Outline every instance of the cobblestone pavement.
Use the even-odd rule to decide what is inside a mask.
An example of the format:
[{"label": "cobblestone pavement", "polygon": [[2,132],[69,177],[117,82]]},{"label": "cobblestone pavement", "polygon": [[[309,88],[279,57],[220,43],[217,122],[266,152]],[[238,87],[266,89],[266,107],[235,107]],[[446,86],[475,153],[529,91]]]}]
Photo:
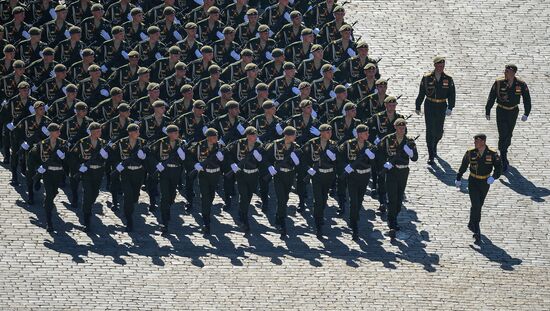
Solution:
[{"label": "cobblestone pavement", "polygon": [[[87,235],[81,231],[77,212],[68,209],[66,195],[59,195],[56,202],[59,214],[54,223],[62,232],[50,235],[44,229],[44,212],[38,205],[27,207],[19,196],[22,189],[8,186],[9,174],[0,168],[1,196],[0,241],[0,310],[41,308],[58,310],[65,309],[304,309],[499,310],[547,310],[550,305],[550,204],[550,150],[549,98],[550,94],[550,2],[541,0],[511,1],[395,1],[353,1],[348,7],[350,21],[357,20],[356,30],[368,41],[373,57],[383,56],[381,66],[384,76],[391,78],[389,88],[393,94],[403,94],[399,110],[407,115],[413,113],[417,89],[422,74],[431,68],[431,58],[437,54],[447,55],[447,72],[454,77],[458,92],[455,112],[446,122],[446,130],[437,169],[427,170],[425,142],[419,138],[421,157],[411,170],[405,207],[399,218],[403,230],[394,244],[387,238],[385,222],[374,212],[377,202],[367,197],[361,217],[361,242],[354,243],[345,221],[335,217],[335,208],[328,211],[331,227],[324,243],[317,240],[312,229],[313,218],[309,212],[305,218],[295,213],[296,196],[292,194],[290,239],[281,241],[273,228],[273,205],[267,219],[257,208],[252,225],[252,235],[246,238],[234,224],[236,205],[230,215],[216,209],[212,238],[206,239],[199,234],[197,207],[192,215],[183,215],[181,202],[173,208],[175,218],[170,239],[161,237],[156,216],[146,214],[146,204],[137,208],[143,218],[136,224],[137,232],[130,235],[123,232],[120,219],[106,205],[107,196],[101,196],[94,210],[105,214],[93,218],[95,233]],[[519,66],[519,75],[527,81],[533,98],[533,110],[530,119],[517,125],[510,155],[512,168],[490,190],[482,218],[483,245],[475,246],[467,227],[469,200],[464,188],[460,193],[452,185],[463,152],[472,144],[472,134],[482,131],[487,133],[489,146],[496,146],[496,123],[484,119],[484,105],[494,78],[502,74],[504,64],[510,60]],[[422,117],[412,116],[409,132],[414,135],[425,133]]]}]

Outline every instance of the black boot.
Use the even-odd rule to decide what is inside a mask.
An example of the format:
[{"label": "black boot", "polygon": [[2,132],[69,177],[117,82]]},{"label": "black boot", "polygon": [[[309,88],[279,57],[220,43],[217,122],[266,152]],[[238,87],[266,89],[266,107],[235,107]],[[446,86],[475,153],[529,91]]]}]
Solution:
[{"label": "black boot", "polygon": [[10,181],[10,185],[15,186],[13,187],[18,186],[21,184],[18,181],[17,175],[13,174],[12,173],[12,177]]},{"label": "black boot", "polygon": [[346,200],[343,198],[339,198],[338,201],[338,208],[337,215],[341,217],[343,216],[345,212],[345,208]]},{"label": "black boot", "polygon": [[156,203],[154,198],[150,198],[149,211],[149,212],[154,213],[156,209]]},{"label": "black boot", "polygon": [[87,233],[90,232],[91,215],[86,215],[85,213],[84,218],[84,226],[83,231]]},{"label": "black boot", "polygon": [[509,162],[507,158],[507,152],[502,152],[501,154],[502,168],[503,172],[506,172],[508,170],[509,166]]},{"label": "black boot", "polygon": [[224,211],[229,211],[231,209],[232,203],[232,197],[228,195],[225,198],[225,202],[223,203],[225,203],[222,208],[223,208]]},{"label": "black boot", "polygon": [[162,234],[160,235],[164,236],[168,236],[169,235],[168,228],[168,223],[164,223],[166,224],[161,225],[161,230]]},{"label": "black boot", "polygon": [[126,228],[126,232],[132,232],[133,230],[133,220],[131,215],[126,215],[127,224]]},{"label": "black boot", "polygon": [[384,203],[380,203],[378,210],[382,213],[385,213],[387,209],[386,204]]},{"label": "black boot", "polygon": [[304,202],[301,200],[300,199],[298,207],[297,212],[301,214],[305,213],[305,202]]},{"label": "black boot", "polygon": [[34,192],[32,188],[32,186],[28,191],[28,195],[27,204],[29,205],[33,205],[34,203]]},{"label": "black boot", "polygon": [[320,220],[316,220],[316,235],[317,239],[321,240],[323,239],[323,235],[321,222]]},{"label": "black boot", "polygon": [[78,206],[78,195],[77,193],[73,193],[72,195],[71,204],[71,208],[76,209]]}]

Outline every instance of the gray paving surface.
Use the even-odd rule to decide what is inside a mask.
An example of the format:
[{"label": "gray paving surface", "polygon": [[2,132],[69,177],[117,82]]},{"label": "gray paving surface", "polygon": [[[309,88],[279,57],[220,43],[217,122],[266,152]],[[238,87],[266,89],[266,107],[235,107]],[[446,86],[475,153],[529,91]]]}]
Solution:
[{"label": "gray paving surface", "polygon": [[[389,91],[403,95],[399,109],[404,114],[412,114],[420,76],[431,67],[431,58],[437,54],[447,55],[447,72],[454,77],[458,93],[454,115],[446,121],[444,142],[439,151],[442,157],[436,170],[427,170],[425,142],[419,139],[421,159],[412,167],[404,210],[399,219],[404,230],[393,244],[386,236],[386,225],[375,212],[376,201],[366,198],[361,216],[361,241],[355,244],[344,220],[335,217],[334,208],[329,211],[332,227],[325,242],[318,242],[311,227],[313,220],[309,212],[305,219],[290,208],[292,224],[288,241],[281,241],[272,227],[273,207],[268,218],[255,211],[251,237],[242,236],[230,215],[216,210],[212,239],[205,239],[199,234],[198,214],[183,215],[181,203],[174,207],[173,235],[168,239],[161,237],[156,216],[146,214],[145,204],[137,208],[143,215],[137,226],[137,234],[122,233],[121,220],[106,207],[106,196],[101,196],[95,211],[103,210],[105,214],[94,218],[95,234],[87,235],[81,231],[77,213],[66,208],[67,197],[62,194],[56,200],[59,216],[54,223],[64,231],[50,236],[44,229],[44,213],[39,204],[29,207],[24,204],[17,189],[8,186],[9,174],[0,168],[0,259],[0,310],[54,309],[155,309],[296,309],[479,310],[548,310],[550,305],[550,203],[550,134],[549,112],[550,83],[550,1],[361,1],[355,0],[348,8],[350,20],[360,20],[355,29],[369,42],[372,56],[384,56],[381,65],[383,76],[391,77]],[[491,187],[482,218],[483,246],[475,246],[466,226],[470,202],[464,188],[461,193],[451,186],[462,155],[471,144],[471,136],[478,131],[487,132],[489,146],[496,146],[496,123],[484,119],[484,104],[494,78],[502,74],[504,64],[511,61],[519,65],[519,75],[527,81],[533,98],[533,114],[526,123],[518,121],[510,154],[512,169]],[[409,132],[424,134],[423,118],[413,116]],[[294,193],[290,203],[298,204]]]}]

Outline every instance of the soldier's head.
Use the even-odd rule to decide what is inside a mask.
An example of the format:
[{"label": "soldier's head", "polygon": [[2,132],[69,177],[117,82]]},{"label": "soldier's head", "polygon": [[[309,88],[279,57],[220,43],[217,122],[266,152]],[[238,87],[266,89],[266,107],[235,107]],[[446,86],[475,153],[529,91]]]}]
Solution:
[{"label": "soldier's head", "polygon": [[214,55],[213,54],[213,48],[210,46],[206,45],[202,47],[201,48],[200,53],[201,51],[202,57],[204,62],[208,62],[212,60]]},{"label": "soldier's head", "polygon": [[100,19],[103,17],[104,13],[104,8],[101,4],[97,3],[92,5],[91,10],[92,14],[95,19]]},{"label": "soldier's head", "polygon": [[35,115],[39,117],[41,117],[45,115],[45,103],[41,101],[36,101],[33,105],[35,111]]},{"label": "soldier's head", "polygon": [[385,79],[381,78],[377,80],[376,80],[375,84],[378,92],[380,94],[385,94],[387,89],[388,81]]},{"label": "soldier's head", "polygon": [[301,38],[303,42],[309,44],[313,43],[314,39],[314,34],[312,29],[310,28],[306,28],[301,31]]},{"label": "soldier's head", "polygon": [[15,50],[16,52],[15,46],[11,44],[7,44],[3,49],[3,52],[6,60],[13,60],[15,57]]},{"label": "soldier's head", "polygon": [[160,28],[156,26],[151,26],[147,28],[147,33],[149,37],[149,41],[154,42],[158,41],[160,37]]},{"label": "soldier's head", "polygon": [[248,18],[249,23],[254,24],[256,24],[258,19],[258,12],[256,9],[252,8],[250,9],[248,9],[246,13],[246,17]]},{"label": "soldier's head", "polygon": [[75,108],[76,116],[79,118],[83,118],[87,115],[88,109],[88,107],[86,103],[82,102],[78,102],[75,104]]},{"label": "soldier's head", "polygon": [[223,29],[224,40],[228,42],[230,42],[234,41],[236,30],[232,27],[228,26]]},{"label": "soldier's head", "polygon": [[262,41],[266,41],[269,39],[270,35],[270,29],[268,25],[263,24],[258,27],[258,32],[259,36]]},{"label": "soldier's head", "polygon": [[186,75],[187,69],[187,65],[184,63],[180,61],[176,63],[175,68],[176,77],[180,78],[184,78]]},{"label": "soldier's head", "polygon": [[323,64],[321,68],[321,75],[322,75],[324,79],[328,81],[333,79],[334,77],[334,73],[336,69],[333,65],[329,64]]},{"label": "soldier's head", "polygon": [[66,66],[62,64],[58,64],[54,66],[54,68],[55,78],[58,80],[62,80],[66,78]]},{"label": "soldier's head", "polygon": [[193,89],[192,85],[188,84],[186,84],[182,86],[180,90],[182,94],[184,99],[187,100],[192,100],[193,98]]},{"label": "soldier's head", "polygon": [[166,110],[166,103],[162,100],[158,100],[153,103],[154,114],[158,116],[163,116]]},{"label": "soldier's head", "polygon": [[59,21],[64,21],[66,20],[67,12],[67,7],[64,5],[58,5],[55,7],[56,19]]},{"label": "soldier's head", "polygon": [[32,43],[36,43],[40,41],[41,39],[41,29],[37,27],[32,27],[29,31],[29,33],[31,37],[30,39]]},{"label": "soldier's head", "polygon": [[437,73],[441,73],[444,71],[445,65],[445,57],[441,56],[437,56],[433,59],[435,71]]},{"label": "soldier's head", "polygon": [[343,109],[346,117],[355,118],[356,116],[356,110],[357,106],[353,103],[351,102],[349,102],[345,104]]},{"label": "soldier's head", "polygon": [[362,142],[368,140],[369,134],[368,128],[365,124],[361,124],[356,127],[357,137],[357,139]]},{"label": "soldier's head", "polygon": [[66,96],[67,100],[72,101],[76,99],[78,89],[76,85],[71,83],[66,86]]},{"label": "soldier's head", "polygon": [[[175,10],[172,6],[173,4],[171,5],[165,5],[164,9],[163,10],[163,15],[166,21],[173,22],[175,19],[175,15],[176,11]],[[173,0],[169,0],[167,1],[172,1],[173,3]]]},{"label": "soldier's head", "polygon": [[274,60],[275,63],[282,64],[285,62],[285,55],[282,49],[278,48],[276,48],[272,50],[272,56]]},{"label": "soldier's head", "polygon": [[130,14],[132,18],[132,22],[136,23],[141,23],[143,20],[143,11],[141,8],[135,7],[137,8],[133,8],[130,12]]},{"label": "soldier's head", "polygon": [[240,54],[242,62],[245,64],[248,64],[252,63],[253,59],[253,51],[249,49],[243,49]]},{"label": "soldier's head", "polygon": [[516,65],[514,64],[506,64],[505,67],[504,74],[506,79],[511,79],[515,76],[518,69]]},{"label": "soldier's head", "polygon": [[88,71],[89,75],[93,81],[96,81],[101,78],[101,70],[99,66],[95,64],[93,64],[88,67]]},{"label": "soldier's head", "polygon": [[313,58],[318,60],[323,58],[323,47],[319,44],[314,44],[311,48],[311,50],[310,50],[313,56]]},{"label": "soldier's head", "polygon": [[291,62],[285,62],[283,66],[284,72],[284,76],[287,78],[294,78],[296,72],[295,67],[295,65]]},{"label": "soldier's head", "polygon": [[97,122],[91,122],[88,127],[89,134],[92,139],[98,139],[101,135],[101,125]]},{"label": "soldier's head", "polygon": [[23,98],[27,98],[29,94],[30,89],[30,85],[28,82],[24,81],[23,81],[18,84],[18,88],[19,96]]},{"label": "soldier's head", "polygon": [[138,79],[140,82],[145,83],[149,83],[150,79],[150,69],[145,67],[139,67],[137,71]]},{"label": "soldier's head", "polygon": [[347,100],[347,95],[348,97],[346,86],[342,85],[337,85],[334,90],[334,91],[336,95],[336,100],[341,101],[339,102]]},{"label": "soldier's head", "polygon": [[128,59],[129,65],[133,67],[138,65],[139,59],[139,53],[136,51],[130,51],[128,54]]},{"label": "soldier's head", "polygon": [[475,148],[480,150],[486,147],[486,135],[482,133],[481,133],[474,135],[474,142]]},{"label": "soldier's head", "polygon": [[306,116],[310,116],[312,112],[312,101],[307,99],[301,101],[299,106],[302,111],[302,114]]},{"label": "soldier's head", "polygon": [[299,11],[295,10],[290,13],[291,23],[295,26],[299,26],[302,22],[302,15]]},{"label": "soldier's head", "polygon": [[195,116],[198,117],[203,115],[206,107],[206,104],[201,100],[197,100],[193,103],[193,107],[192,109]]},{"label": "soldier's head", "polygon": [[122,101],[123,97],[123,90],[118,87],[114,87],[110,90],[110,94],[112,102],[116,103],[120,103]]},{"label": "soldier's head", "polygon": [[119,117],[122,119],[127,119],[130,115],[130,107],[128,104],[124,103],[120,103],[117,108],[117,109],[119,113]]},{"label": "soldier's head", "polygon": [[191,38],[195,38],[195,36],[197,31],[197,27],[196,23],[192,22],[187,22],[189,23],[186,23],[185,27],[184,27],[188,37]]},{"label": "soldier's head", "polygon": [[181,54],[181,49],[176,45],[169,47],[169,60],[173,63],[177,62],[180,58]]},{"label": "soldier's head", "polygon": [[220,97],[224,100],[228,100],[232,98],[233,93],[232,90],[231,85],[227,84],[223,84],[220,88],[219,93],[220,93]]},{"label": "soldier's head", "polygon": [[147,87],[148,95],[150,99],[154,99],[154,100],[158,99],[158,98],[160,94],[160,86],[158,83],[152,82],[147,85]]},{"label": "soldier's head", "polygon": [[407,124],[406,120],[402,118],[399,118],[394,121],[394,126],[396,130],[397,135],[401,136],[405,134],[406,132],[406,124]]},{"label": "soldier's head", "polygon": [[125,31],[123,27],[119,26],[116,26],[112,28],[111,32],[112,36],[115,41],[121,41],[125,39]]},{"label": "soldier's head", "polygon": [[51,47],[47,47],[42,50],[42,55],[43,61],[47,64],[53,62],[54,58],[54,51]]},{"label": "soldier's head", "polygon": [[134,123],[127,125],[127,130],[129,138],[133,140],[137,139],[140,135],[140,128],[138,124]]},{"label": "soldier's head", "polygon": [[208,19],[211,21],[218,21],[220,16],[220,10],[219,8],[215,6],[211,6],[207,11],[208,15]]},{"label": "soldier's head", "polygon": [[171,141],[173,141],[177,139],[179,135],[179,129],[177,125],[171,124],[172,125],[168,125],[166,129],[167,135]]},{"label": "soldier's head", "polygon": [[333,15],[338,22],[339,22],[343,21],[345,14],[345,10],[343,6],[337,5],[333,10]]},{"label": "soldier's head", "polygon": [[364,72],[366,76],[369,80],[374,79],[376,74],[376,65],[375,65],[372,63],[367,63],[364,67]]},{"label": "soldier's head", "polygon": [[276,107],[272,100],[267,100],[263,102],[262,107],[266,115],[273,116],[276,112]]},{"label": "soldier's head", "polygon": [[384,103],[387,113],[393,114],[394,112],[395,114],[397,103],[397,98],[394,96],[389,96],[384,99]]},{"label": "soldier's head", "polygon": [[256,79],[259,70],[257,65],[253,63],[248,63],[245,67],[246,76],[250,79]]},{"label": "soldier's head", "polygon": [[19,23],[24,21],[25,17],[25,10],[24,8],[20,6],[16,6],[12,11],[12,15],[15,22]]},{"label": "soldier's head", "polygon": [[339,31],[341,35],[342,39],[347,40],[351,39],[352,29],[351,25],[347,24],[345,24],[340,27]]},{"label": "soldier's head", "polygon": [[21,76],[24,74],[25,70],[25,63],[21,60],[15,60],[13,63],[13,68],[16,76]]},{"label": "soldier's head", "polygon": [[327,124],[323,124],[319,127],[320,135],[321,139],[326,140],[327,140],[331,139],[332,135],[332,129],[331,125]]},{"label": "soldier's head", "polygon": [[47,127],[47,131],[48,129],[50,139],[57,139],[60,135],[60,126],[56,123],[51,122]]},{"label": "soldier's head", "polygon": [[239,115],[240,112],[239,107],[239,103],[233,100],[229,100],[225,105],[228,116],[235,118]]},{"label": "soldier's head", "polygon": [[257,129],[252,126],[248,126],[245,130],[245,134],[248,142],[249,144],[252,143],[256,142],[257,138]]},{"label": "soldier's head", "polygon": [[295,141],[296,137],[296,130],[294,127],[290,126],[286,126],[283,130],[284,139],[285,143],[291,143]]},{"label": "soldier's head", "polygon": [[311,85],[309,82],[305,81],[304,81],[299,84],[298,88],[300,92],[300,96],[303,98],[306,98],[310,96],[311,89]]},{"label": "soldier's head", "polygon": [[69,28],[70,40],[74,42],[82,40],[81,39],[81,28],[77,26],[73,26]]},{"label": "soldier's head", "polygon": [[210,78],[215,81],[219,80],[221,73],[221,68],[217,65],[213,64],[208,67],[209,75],[210,73]]},{"label": "soldier's head", "polygon": [[369,48],[368,43],[367,43],[364,41],[359,41],[357,44],[357,51],[359,56],[362,57],[366,57],[368,56]]},{"label": "soldier's head", "polygon": [[258,97],[258,98],[265,99],[268,97],[268,85],[264,83],[258,83],[255,90]]},{"label": "soldier's head", "polygon": [[208,128],[205,133],[206,139],[208,143],[208,144],[212,145],[217,143],[218,141],[218,132],[216,129],[212,128]]},{"label": "soldier's head", "polygon": [[82,55],[83,63],[86,64],[90,64],[94,62],[95,58],[95,54],[94,50],[90,49],[91,48],[87,48],[82,50]]}]

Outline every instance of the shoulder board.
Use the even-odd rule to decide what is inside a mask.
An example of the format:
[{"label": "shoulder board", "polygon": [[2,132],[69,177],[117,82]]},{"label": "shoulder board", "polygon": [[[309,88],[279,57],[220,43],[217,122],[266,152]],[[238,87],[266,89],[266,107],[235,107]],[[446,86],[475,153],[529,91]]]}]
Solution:
[{"label": "shoulder board", "polygon": [[428,77],[432,75],[432,74],[431,70],[430,72],[426,72],[424,75],[424,77]]},{"label": "shoulder board", "polygon": [[505,77],[499,77],[495,80],[498,81],[504,81],[505,79]]},{"label": "shoulder board", "polygon": [[494,149],[490,147],[487,147],[489,151],[494,152],[492,153],[497,153],[497,150]]}]

